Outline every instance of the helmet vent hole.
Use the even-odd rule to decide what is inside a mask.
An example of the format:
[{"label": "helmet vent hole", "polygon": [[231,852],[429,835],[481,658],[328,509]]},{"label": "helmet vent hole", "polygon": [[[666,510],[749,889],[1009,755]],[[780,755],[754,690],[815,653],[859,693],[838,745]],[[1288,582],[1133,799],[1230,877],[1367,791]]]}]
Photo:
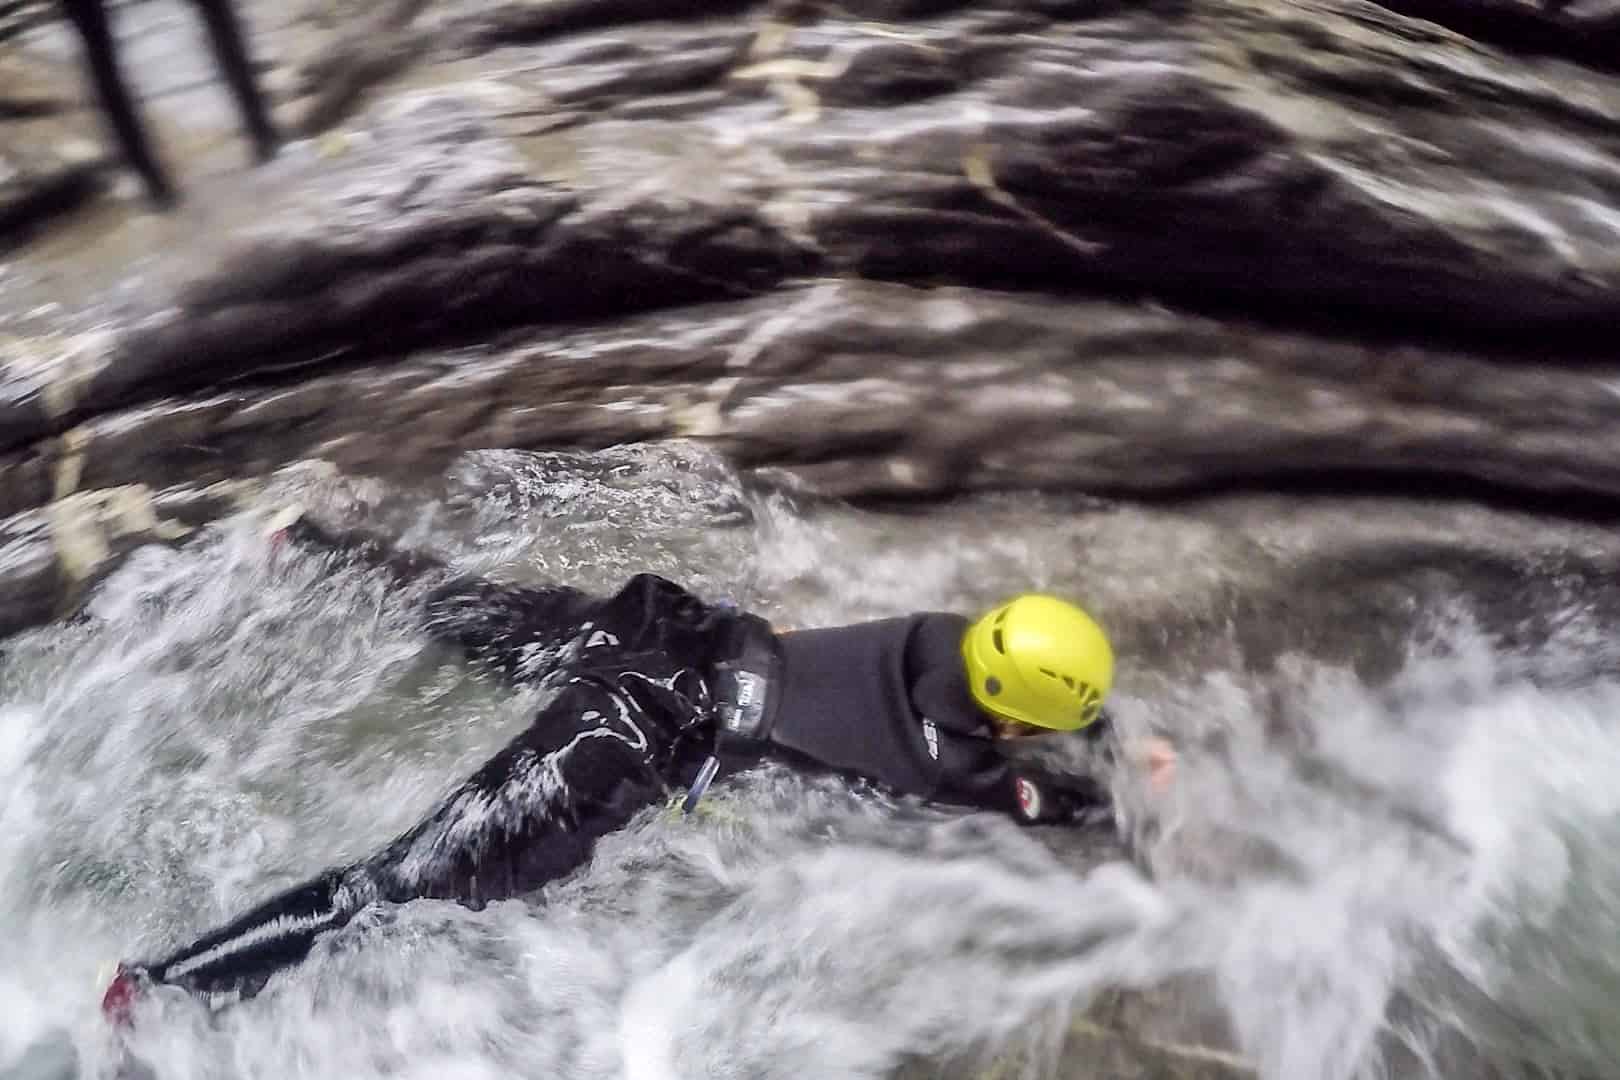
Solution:
[{"label": "helmet vent hole", "polygon": [[993,631],[992,638],[992,642],[995,649],[998,653],[1005,654],[1002,632],[999,627]]}]

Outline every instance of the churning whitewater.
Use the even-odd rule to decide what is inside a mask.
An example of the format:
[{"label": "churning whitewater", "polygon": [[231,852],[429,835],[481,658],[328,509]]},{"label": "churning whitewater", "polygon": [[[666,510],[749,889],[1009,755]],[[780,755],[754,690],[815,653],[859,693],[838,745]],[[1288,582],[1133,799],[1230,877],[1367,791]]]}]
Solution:
[{"label": "churning whitewater", "polygon": [[[1539,1065],[1592,1075],[1620,1072],[1620,738],[1620,691],[1603,630],[1571,600],[1548,639],[1512,651],[1474,624],[1466,596],[1423,612],[1392,677],[1372,680],[1299,652],[1263,669],[1122,653],[1121,729],[1173,733],[1185,755],[1172,796],[1152,805],[1127,769],[1115,781],[1139,861],[1111,842],[917,806],[771,767],[719,785],[693,818],[655,810],[601,843],[589,868],[533,897],[472,911],[436,900],[369,910],[249,1003],[213,1012],[178,993],[143,1004],[130,1047],[165,1080],[210,1077],[880,1077],[920,1061],[965,1076],[1010,1053],[1031,1070],[1087,1074],[1062,1048],[1071,1020],[1104,990],[1174,985],[1223,1016],[1234,1045],[1269,1080],[1466,1074],[1485,1061],[1509,1073]],[[289,499],[333,499],[327,480],[293,473],[255,505],[179,548],[145,547],[94,591],[84,615],[7,642],[0,672],[0,1062],[16,1076],[107,1075],[114,1057],[96,1003],[112,962],[162,953],[320,868],[359,856],[395,836],[528,721],[541,692],[503,689],[423,639],[382,578],[267,544],[263,522]],[[474,454],[430,497],[376,496],[407,543],[435,546],[464,568],[606,590],[639,569],[662,573],[791,625],[816,625],[924,608],[967,610],[1019,587],[1068,590],[1129,624],[1135,602],[1198,587],[1197,553],[1161,549],[1140,512],[1032,500],[985,532],[983,502],[920,516],[866,514],[746,489],[710,457],[680,447],[585,454]]]}]

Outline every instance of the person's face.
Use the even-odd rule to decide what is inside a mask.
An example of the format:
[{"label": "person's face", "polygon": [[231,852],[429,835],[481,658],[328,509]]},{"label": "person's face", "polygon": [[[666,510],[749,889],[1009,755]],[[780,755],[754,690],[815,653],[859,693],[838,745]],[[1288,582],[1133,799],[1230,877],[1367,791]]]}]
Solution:
[{"label": "person's face", "polygon": [[1001,739],[1018,739],[1050,734],[1047,729],[999,717],[991,717],[991,725],[994,737]]}]

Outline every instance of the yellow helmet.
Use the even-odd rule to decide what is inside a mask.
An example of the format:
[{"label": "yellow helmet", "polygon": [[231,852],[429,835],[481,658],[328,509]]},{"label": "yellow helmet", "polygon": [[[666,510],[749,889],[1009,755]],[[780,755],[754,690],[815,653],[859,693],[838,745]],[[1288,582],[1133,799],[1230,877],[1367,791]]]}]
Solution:
[{"label": "yellow helmet", "polygon": [[1068,731],[1080,729],[1096,720],[1113,681],[1113,653],[1103,629],[1085,612],[1074,605],[1046,594],[1021,595],[990,611],[970,627],[961,644],[971,693],[981,708],[998,717],[1053,730]]}]

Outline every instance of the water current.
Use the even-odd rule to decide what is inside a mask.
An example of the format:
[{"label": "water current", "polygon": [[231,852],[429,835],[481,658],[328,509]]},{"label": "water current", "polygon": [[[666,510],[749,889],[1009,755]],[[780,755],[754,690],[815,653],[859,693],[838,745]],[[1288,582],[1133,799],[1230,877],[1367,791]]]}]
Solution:
[{"label": "water current", "polygon": [[[1216,574],[1194,528],[1148,531],[1134,512],[1054,501],[983,499],[938,512],[862,513],[749,489],[698,451],[669,448],[578,455],[493,453],[468,457],[430,498],[381,500],[399,533],[480,572],[609,588],[635,570],[657,571],[800,626],[927,608],[969,610],[1022,587],[1066,590],[1120,620],[1123,675],[1117,710],[1126,742],[1151,728],[1174,733],[1184,752],[1174,791],[1153,803],[1128,764],[1114,780],[1140,850],[909,804],[775,767],[724,783],[695,819],[653,811],[602,844],[588,869],[534,897],[473,910],[428,901],[367,913],[249,1003],[220,1011],[161,996],[142,1008],[132,1047],[162,1077],[880,1077],[922,1061],[970,1075],[1013,1052],[1031,1073],[1090,1074],[1062,1045],[1070,1020],[1105,990],[1181,986],[1225,1019],[1231,1040],[1268,1080],[1394,1075],[1620,1074],[1620,744],[1613,727],[1620,696],[1602,629],[1572,598],[1553,632],[1527,653],[1477,626],[1464,597],[1409,614],[1387,676],[1298,650],[1260,667],[1222,662],[1222,648],[1165,647],[1138,615],[1209,595]],[[96,589],[83,616],[6,642],[0,668],[0,1062],[11,1076],[105,1075],[114,1059],[96,1005],[109,962],[164,952],[319,868],[363,854],[403,829],[526,722],[538,699],[488,681],[416,634],[406,604],[377,577],[264,542],[264,513],[311,481],[299,480],[179,548],[145,547]]]}]

